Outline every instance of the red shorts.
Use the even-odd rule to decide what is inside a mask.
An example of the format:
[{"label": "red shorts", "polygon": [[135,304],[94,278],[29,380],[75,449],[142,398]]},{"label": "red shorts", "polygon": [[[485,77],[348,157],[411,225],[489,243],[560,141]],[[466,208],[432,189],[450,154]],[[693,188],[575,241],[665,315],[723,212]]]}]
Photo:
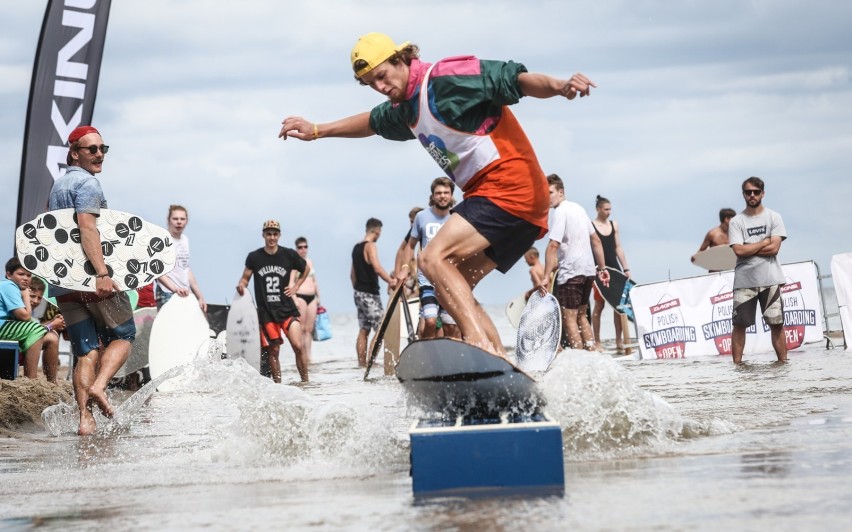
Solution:
[{"label": "red shorts", "polygon": [[261,343],[262,347],[267,347],[270,345],[279,345],[283,343],[281,332],[283,331],[285,335],[294,321],[299,321],[298,316],[291,316],[281,323],[272,322],[268,322],[261,325]]},{"label": "red shorts", "polygon": [[597,302],[603,303],[605,301],[598,288],[596,283],[594,284],[593,285],[593,292],[594,300]]}]

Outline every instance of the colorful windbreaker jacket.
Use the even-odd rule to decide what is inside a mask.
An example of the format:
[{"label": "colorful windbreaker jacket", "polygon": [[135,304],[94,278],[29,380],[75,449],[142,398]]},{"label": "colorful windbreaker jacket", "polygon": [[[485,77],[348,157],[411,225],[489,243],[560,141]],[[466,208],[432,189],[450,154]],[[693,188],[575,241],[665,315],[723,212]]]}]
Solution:
[{"label": "colorful windbreaker jacket", "polygon": [[[370,116],[370,128],[384,138],[400,141],[418,139],[450,178],[454,180],[463,191],[465,198],[476,196],[486,197],[504,210],[541,228],[540,237],[546,233],[549,195],[546,179],[527,137],[508,106],[517,103],[523,95],[518,84],[518,76],[527,70],[520,63],[480,60],[472,56],[459,56],[441,60],[433,65],[414,59],[411,64],[406,100],[398,104],[384,102],[373,109]],[[427,105],[429,114],[421,116],[420,109]]]}]

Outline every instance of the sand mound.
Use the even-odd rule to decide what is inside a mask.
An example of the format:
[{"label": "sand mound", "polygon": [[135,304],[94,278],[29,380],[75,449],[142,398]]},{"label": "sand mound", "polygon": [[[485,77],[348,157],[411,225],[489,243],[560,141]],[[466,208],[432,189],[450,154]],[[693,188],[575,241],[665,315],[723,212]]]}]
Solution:
[{"label": "sand mound", "polygon": [[71,383],[67,381],[61,381],[57,384],[52,384],[42,379],[34,379],[20,378],[14,381],[0,380],[0,426],[9,429],[13,429],[27,423],[43,426],[41,413],[46,407],[63,402],[69,403],[73,402],[73,393]]}]

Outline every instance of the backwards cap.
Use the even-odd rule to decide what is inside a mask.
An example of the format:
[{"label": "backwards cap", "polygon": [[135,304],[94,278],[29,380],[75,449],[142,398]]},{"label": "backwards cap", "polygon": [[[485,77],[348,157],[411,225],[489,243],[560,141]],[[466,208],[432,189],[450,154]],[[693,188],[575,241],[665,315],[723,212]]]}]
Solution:
[{"label": "backwards cap", "polygon": [[68,145],[72,144],[77,141],[84,136],[91,133],[95,133],[99,134],[98,130],[91,126],[88,125],[84,126],[80,126],[74,129],[70,134],[68,138]]},{"label": "backwards cap", "polygon": [[[360,78],[391,57],[411,44],[409,40],[397,46],[388,35],[381,33],[368,33],[360,37],[351,51],[351,62],[356,75]],[[362,60],[366,62],[366,66],[362,66],[359,70],[355,65],[357,60]]]}]

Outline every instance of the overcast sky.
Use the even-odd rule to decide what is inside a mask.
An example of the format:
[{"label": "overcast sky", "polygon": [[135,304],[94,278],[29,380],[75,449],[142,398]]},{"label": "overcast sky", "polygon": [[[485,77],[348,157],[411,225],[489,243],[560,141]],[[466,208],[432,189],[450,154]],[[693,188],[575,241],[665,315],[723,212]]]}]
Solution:
[{"label": "overcast sky", "polygon": [[[624,1],[572,1],[524,2],[459,0],[415,3],[327,0],[321,2],[150,0],[113,2],[93,123],[111,147],[100,178],[111,208],[132,212],[164,226],[168,204],[179,203],[189,207],[192,267],[209,302],[224,303],[231,298],[248,252],[262,246],[261,224],[273,217],[283,222],[282,243],[291,246],[298,235],[308,237],[325,305],[333,312],[354,312],[349,277],[351,247],[362,238],[365,219],[378,216],[386,226],[378,248],[387,269],[406,228],[409,208],[426,204],[429,184],[440,171],[417,142],[398,143],[379,139],[330,139],[309,143],[276,139],[282,118],[293,113],[321,123],[364,111],[381,102],[381,96],[353,81],[348,53],[359,35],[375,30],[419,44],[424,61],[460,54],[523,62],[530,70],[566,78],[580,70],[600,86],[589,99],[524,99],[513,108],[536,149],[544,171],[563,176],[568,198],[583,205],[593,217],[596,193],[610,198],[632,273],[640,283],[701,274],[689,261],[722,207],[744,208],[739,185],[749,175],[761,176],[768,186],[764,204],[783,214],[789,237],[779,254],[783,263],[814,259],[827,274],[831,255],[851,251],[852,220],[846,204],[852,196],[852,36],[852,3],[816,0]],[[26,108],[35,52],[46,2],[30,0],[6,3],[0,23],[0,246],[11,253]],[[501,305],[528,287],[527,267],[521,262],[506,276],[495,272],[476,290],[481,302]]]}]

